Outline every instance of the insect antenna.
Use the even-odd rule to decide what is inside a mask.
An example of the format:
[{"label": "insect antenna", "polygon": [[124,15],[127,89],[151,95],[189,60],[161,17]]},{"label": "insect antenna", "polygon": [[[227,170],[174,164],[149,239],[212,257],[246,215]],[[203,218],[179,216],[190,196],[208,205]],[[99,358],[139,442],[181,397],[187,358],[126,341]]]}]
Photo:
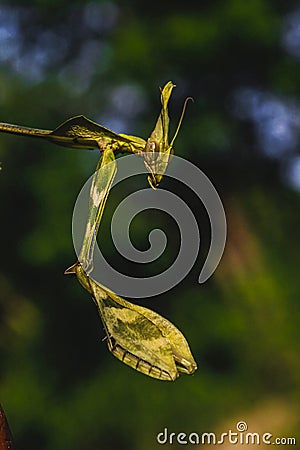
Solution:
[{"label": "insect antenna", "polygon": [[187,106],[188,101],[190,100],[194,102],[193,98],[191,97],[187,97],[184,102],[184,103],[181,115],[179,121],[178,125],[173,138],[170,144],[171,149],[172,148],[175,140],[180,129],[185,113]]}]

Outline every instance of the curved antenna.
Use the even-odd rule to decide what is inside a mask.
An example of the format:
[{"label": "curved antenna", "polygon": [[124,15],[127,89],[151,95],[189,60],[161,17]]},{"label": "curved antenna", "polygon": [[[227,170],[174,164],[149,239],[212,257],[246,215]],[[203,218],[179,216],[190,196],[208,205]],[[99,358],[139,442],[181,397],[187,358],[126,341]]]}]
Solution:
[{"label": "curved antenna", "polygon": [[178,125],[173,138],[170,144],[171,149],[173,146],[173,144],[176,138],[182,123],[183,119],[186,109],[188,101],[190,100],[194,102],[194,101],[192,97],[187,97],[184,102],[184,103],[181,115],[179,121]]}]

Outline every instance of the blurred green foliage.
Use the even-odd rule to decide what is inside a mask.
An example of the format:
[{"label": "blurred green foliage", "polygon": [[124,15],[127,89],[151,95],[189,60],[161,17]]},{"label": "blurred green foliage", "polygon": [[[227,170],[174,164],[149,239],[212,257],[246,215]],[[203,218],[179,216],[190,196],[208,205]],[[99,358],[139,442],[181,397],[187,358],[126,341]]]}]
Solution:
[{"label": "blurred green foliage", "polygon": [[[167,383],[152,380],[122,365],[109,354],[102,340],[104,334],[94,305],[76,281],[63,276],[64,269],[74,262],[71,232],[71,221],[73,206],[80,189],[96,165],[99,153],[60,148],[39,141],[4,135],[0,135],[1,266],[0,287],[0,400],[6,412],[19,450],[102,449],[119,448],[141,450],[159,448],[155,436],[166,427],[173,432],[225,432],[240,420],[246,420],[250,431],[270,432],[275,436],[295,436],[299,429],[297,402],[299,398],[299,273],[300,186],[299,153],[300,41],[296,33],[298,2],[276,0],[179,2],[95,1],[12,1],[0,2],[0,89],[1,121],[49,129],[75,114],[83,114],[119,132],[147,137],[152,129],[159,109],[159,87],[170,79],[177,84],[170,106],[171,128],[186,96],[193,97],[176,143],[176,152],[199,166],[214,183],[224,203],[228,222],[228,241],[224,256],[214,276],[204,285],[196,284],[205,251],[184,283],[157,298],[138,301],[167,317],[184,331],[199,367],[195,375]],[[132,238],[141,247],[148,236],[149,216],[137,220]],[[105,239],[101,246],[114,266],[126,270],[125,263]],[[186,200],[199,216],[199,222],[208,221],[196,200],[188,193]],[[109,205],[99,237],[108,235],[111,211]],[[203,249],[209,244],[209,226],[204,224]],[[146,186],[146,179],[131,184],[131,190]],[[168,223],[169,240],[177,228]],[[142,277],[143,268],[131,266]],[[172,185],[166,178],[161,187]]]}]

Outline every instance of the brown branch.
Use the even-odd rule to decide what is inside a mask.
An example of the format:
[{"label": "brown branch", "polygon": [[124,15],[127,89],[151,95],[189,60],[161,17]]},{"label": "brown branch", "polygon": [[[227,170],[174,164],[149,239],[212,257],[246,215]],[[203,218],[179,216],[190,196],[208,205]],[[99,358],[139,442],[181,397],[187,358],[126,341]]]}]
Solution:
[{"label": "brown branch", "polygon": [[5,414],[1,405],[0,406],[0,450],[14,450],[15,448],[13,443],[12,436],[7,420]]}]

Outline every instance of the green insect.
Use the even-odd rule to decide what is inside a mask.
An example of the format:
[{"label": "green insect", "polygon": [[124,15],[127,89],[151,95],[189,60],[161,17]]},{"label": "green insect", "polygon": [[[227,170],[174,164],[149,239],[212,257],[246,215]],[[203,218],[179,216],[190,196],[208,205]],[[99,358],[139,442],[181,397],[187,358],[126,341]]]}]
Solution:
[{"label": "green insect", "polygon": [[[194,373],[197,367],[186,340],[182,333],[169,321],[150,309],[135,305],[125,300],[91,278],[89,274],[93,268],[93,253],[98,230],[111,185],[116,174],[116,167],[113,144],[109,142],[102,151],[102,157],[94,174],[90,191],[90,206],[86,229],[78,262],[66,270],[65,274],[75,274],[82,285],[92,296],[97,306],[106,334],[108,347],[114,356],[134,369],[154,378],[172,381],[176,379],[180,373],[190,374]],[[143,153],[145,163],[150,173],[148,180],[152,186],[156,187],[166,169],[175,136],[169,146],[167,132],[169,125],[169,120],[167,110],[167,103],[174,85],[169,82],[162,91],[162,111],[157,121],[156,126],[146,144],[147,151]]]},{"label": "green insect", "polygon": [[97,147],[101,150],[101,157],[93,176],[89,202],[89,215],[78,261],[64,272],[68,274],[75,274],[78,280],[93,298],[96,304],[106,333],[108,348],[117,358],[134,369],[154,378],[171,381],[176,379],[180,373],[193,374],[197,367],[186,340],[181,332],[170,322],[152,310],[130,303],[95,281],[89,275],[93,268],[93,254],[99,227],[108,195],[116,173],[115,152],[126,152],[138,154],[143,157],[145,165],[149,173],[148,180],[151,186],[156,189],[166,170],[175,139],[181,125],[188,99],[185,101],[183,111],[176,132],[170,144],[168,140],[169,126],[168,103],[175,84],[168,82],[161,91],[161,111],[153,131],[147,141],[139,137],[116,133],[82,116],[73,117],[52,131],[35,129],[0,123],[0,131],[45,139],[56,144],[73,148],[91,149]]},{"label": "green insect", "polygon": [[87,222],[85,234],[78,260],[73,266],[66,270],[65,274],[75,274],[82,285],[92,296],[96,304],[106,333],[108,348],[118,359],[135,369],[149,376],[163,380],[175,380],[180,373],[193,374],[197,367],[184,336],[173,324],[152,310],[133,304],[123,299],[102,285],[93,280],[89,275],[93,268],[93,252],[102,215],[112,182],[116,173],[116,165],[112,149],[108,146],[102,153],[102,157],[93,178],[90,193],[89,216]]}]

